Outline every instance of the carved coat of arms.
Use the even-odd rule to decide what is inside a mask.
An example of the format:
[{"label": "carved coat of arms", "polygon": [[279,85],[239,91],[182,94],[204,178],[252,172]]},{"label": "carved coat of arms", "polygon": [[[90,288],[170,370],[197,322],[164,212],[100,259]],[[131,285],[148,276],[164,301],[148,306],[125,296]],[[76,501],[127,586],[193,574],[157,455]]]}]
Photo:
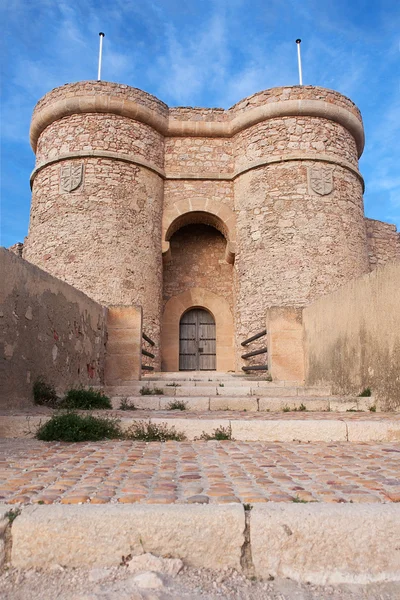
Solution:
[{"label": "carved coat of arms", "polygon": [[83,179],[83,163],[79,164],[72,164],[66,165],[61,167],[60,176],[60,190],[63,192],[69,192],[73,191],[78,188],[81,184]]},{"label": "carved coat of arms", "polygon": [[326,195],[331,193],[334,189],[333,180],[332,170],[327,168],[319,167],[314,167],[309,169],[309,186],[312,191],[320,195]]}]

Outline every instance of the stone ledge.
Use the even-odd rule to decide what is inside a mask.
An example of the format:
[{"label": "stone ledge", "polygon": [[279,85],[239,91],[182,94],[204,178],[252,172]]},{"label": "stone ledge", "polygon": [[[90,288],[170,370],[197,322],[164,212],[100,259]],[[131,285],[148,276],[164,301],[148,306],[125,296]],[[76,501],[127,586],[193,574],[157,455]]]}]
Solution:
[{"label": "stone ledge", "polygon": [[366,583],[384,581],[400,581],[400,505],[390,504],[377,505],[373,504],[356,505],[346,504],[335,505],[313,504],[304,505],[276,504],[270,503],[265,506],[256,505],[251,512],[250,524],[252,556],[256,575],[265,578],[272,576],[286,577],[296,580],[320,585],[346,583]]},{"label": "stone ledge", "polygon": [[244,542],[245,517],[242,505],[189,505],[144,505],[70,506],[53,505],[45,506],[27,507],[14,522],[12,528],[12,565],[17,568],[39,568],[48,569],[55,564],[71,567],[94,566],[111,566],[119,564],[123,555],[137,555],[150,552],[156,555],[180,558],[191,566],[217,569],[224,567],[240,569],[241,548]]}]

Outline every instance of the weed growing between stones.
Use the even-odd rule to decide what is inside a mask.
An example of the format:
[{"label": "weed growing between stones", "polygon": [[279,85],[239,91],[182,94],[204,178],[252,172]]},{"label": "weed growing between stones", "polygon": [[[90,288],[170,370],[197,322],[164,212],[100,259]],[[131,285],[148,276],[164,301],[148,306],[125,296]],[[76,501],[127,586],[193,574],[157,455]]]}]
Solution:
[{"label": "weed growing between stones", "polygon": [[33,385],[33,391],[34,403],[38,405],[42,405],[54,408],[58,405],[59,401],[54,386],[45,382],[43,378],[39,377],[35,381]]},{"label": "weed growing between stones", "polygon": [[155,424],[150,422],[135,421],[129,429],[125,433],[124,438],[131,440],[139,440],[149,442],[156,441],[160,442],[171,441],[182,441],[186,440],[186,435],[182,432],[176,431],[175,427],[168,427],[167,423]]},{"label": "weed growing between stones", "polygon": [[169,387],[181,387],[181,384],[175,383],[177,382],[173,382],[171,383],[167,383],[166,386]]},{"label": "weed growing between stones", "polygon": [[102,392],[92,389],[94,388],[85,389],[82,388],[78,389],[70,389],[66,394],[63,400],[60,402],[59,407],[71,410],[85,410],[108,409],[112,409],[112,405],[109,398]]},{"label": "weed growing between stones", "polygon": [[187,410],[187,403],[183,401],[179,400],[174,400],[176,401],[171,401],[167,406],[167,410],[180,410],[182,411]]},{"label": "weed growing between stones", "polygon": [[376,412],[377,408],[376,405],[372,405],[369,407],[369,411],[372,412]]},{"label": "weed growing between stones", "polygon": [[127,398],[123,398],[120,403],[119,411],[120,410],[126,411],[130,411],[137,410],[134,404],[135,403],[130,403]]},{"label": "weed growing between stones", "polygon": [[290,412],[291,410],[289,406],[285,405],[282,410],[284,411],[282,412]]},{"label": "weed growing between stones", "polygon": [[14,509],[10,509],[10,510],[6,512],[5,517],[6,518],[8,519],[10,526],[16,518],[21,514],[21,509],[17,508]]},{"label": "weed growing between stones", "polygon": [[159,388],[154,388],[154,389],[146,387],[142,387],[140,390],[140,394],[143,395],[163,395],[163,389]]},{"label": "weed growing between stones", "polygon": [[308,501],[300,498],[299,496],[295,496],[294,498],[293,496],[293,500],[292,498],[293,503],[308,503]]},{"label": "weed growing between stones", "polygon": [[97,417],[90,415],[81,415],[72,411],[55,415],[45,423],[39,427],[36,433],[36,438],[43,441],[60,441],[69,442],[98,441],[108,439],[119,439],[124,437],[120,425],[119,420],[107,417]]},{"label": "weed growing between stones", "polygon": [[369,397],[373,394],[372,393],[370,388],[365,388],[359,395],[358,393],[358,397]]},{"label": "weed growing between stones", "polygon": [[207,441],[212,440],[233,440],[232,435],[232,431],[231,426],[226,427],[220,426],[222,427],[217,428],[210,434],[203,432],[199,438],[194,438],[197,440],[203,440]]}]

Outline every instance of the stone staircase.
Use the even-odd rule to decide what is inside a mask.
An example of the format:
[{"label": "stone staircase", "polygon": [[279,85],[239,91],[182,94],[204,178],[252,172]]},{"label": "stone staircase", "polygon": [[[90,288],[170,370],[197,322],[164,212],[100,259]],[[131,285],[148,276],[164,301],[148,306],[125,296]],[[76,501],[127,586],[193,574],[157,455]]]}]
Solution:
[{"label": "stone staircase", "polygon": [[144,377],[142,381],[127,382],[123,385],[107,386],[104,391],[112,398],[113,409],[118,409],[123,401],[127,401],[137,409],[146,410],[165,411],[175,400],[184,403],[188,411],[214,411],[271,412],[314,411],[323,412],[327,411],[336,412],[369,411],[372,407],[377,408],[373,397],[346,396],[346,397],[333,396],[329,387],[306,387],[299,382],[271,381],[264,378],[225,373],[201,372],[176,372],[174,373],[157,373]]}]

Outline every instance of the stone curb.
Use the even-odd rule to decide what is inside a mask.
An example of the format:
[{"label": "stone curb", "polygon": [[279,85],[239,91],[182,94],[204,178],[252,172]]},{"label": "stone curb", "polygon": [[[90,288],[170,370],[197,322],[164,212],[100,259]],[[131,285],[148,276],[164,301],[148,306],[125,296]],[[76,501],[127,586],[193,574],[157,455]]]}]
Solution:
[{"label": "stone curb", "polygon": [[156,555],[180,558],[189,565],[214,569],[229,567],[252,573],[261,578],[276,577],[287,577],[300,582],[309,582],[320,585],[346,583],[363,584],[384,581],[400,581],[400,504],[287,504],[271,502],[267,504],[253,506],[246,519],[242,505],[144,505],[70,506],[60,505],[25,507],[12,524],[12,566],[23,569],[36,568],[50,569],[55,564],[70,567],[110,566],[119,564],[122,556],[135,555],[150,552]]},{"label": "stone curb", "polygon": [[299,581],[322,585],[328,584],[355,583],[363,584],[382,581],[400,581],[400,505],[392,504],[366,504],[362,505],[342,504],[271,504],[254,506],[251,512],[250,526],[252,557],[256,575],[263,578],[270,576],[286,577]]},{"label": "stone curb", "polygon": [[109,505],[103,506],[66,506],[62,505],[42,506],[31,506],[24,508],[21,515],[15,519],[12,528],[12,566],[19,568],[39,568],[48,569],[54,564],[71,567],[94,566],[111,566],[120,564],[122,556],[142,554],[148,552],[157,555],[179,558],[192,566],[218,569],[224,567],[240,569],[241,548],[244,542],[245,516],[242,506],[237,504],[217,505]]},{"label": "stone curb", "polygon": [[[121,418],[121,428],[126,431],[134,422],[149,422],[157,424],[165,423],[186,435],[189,441],[199,437],[203,432],[210,434],[217,428],[231,428],[232,436],[237,441],[268,441],[281,442],[290,441],[313,442],[320,441],[324,442],[337,441],[362,442],[391,442],[400,440],[400,420],[379,420],[375,419],[370,421],[366,418],[355,421],[341,416],[327,419],[301,418],[291,418],[287,415],[281,419],[263,418],[252,419],[208,418],[188,418],[170,417],[164,414],[146,417],[136,416],[134,412],[130,418]],[[3,416],[0,425],[0,437],[9,438],[34,437],[34,433],[39,425],[47,421],[50,417],[46,415],[29,417],[21,416]]]}]

